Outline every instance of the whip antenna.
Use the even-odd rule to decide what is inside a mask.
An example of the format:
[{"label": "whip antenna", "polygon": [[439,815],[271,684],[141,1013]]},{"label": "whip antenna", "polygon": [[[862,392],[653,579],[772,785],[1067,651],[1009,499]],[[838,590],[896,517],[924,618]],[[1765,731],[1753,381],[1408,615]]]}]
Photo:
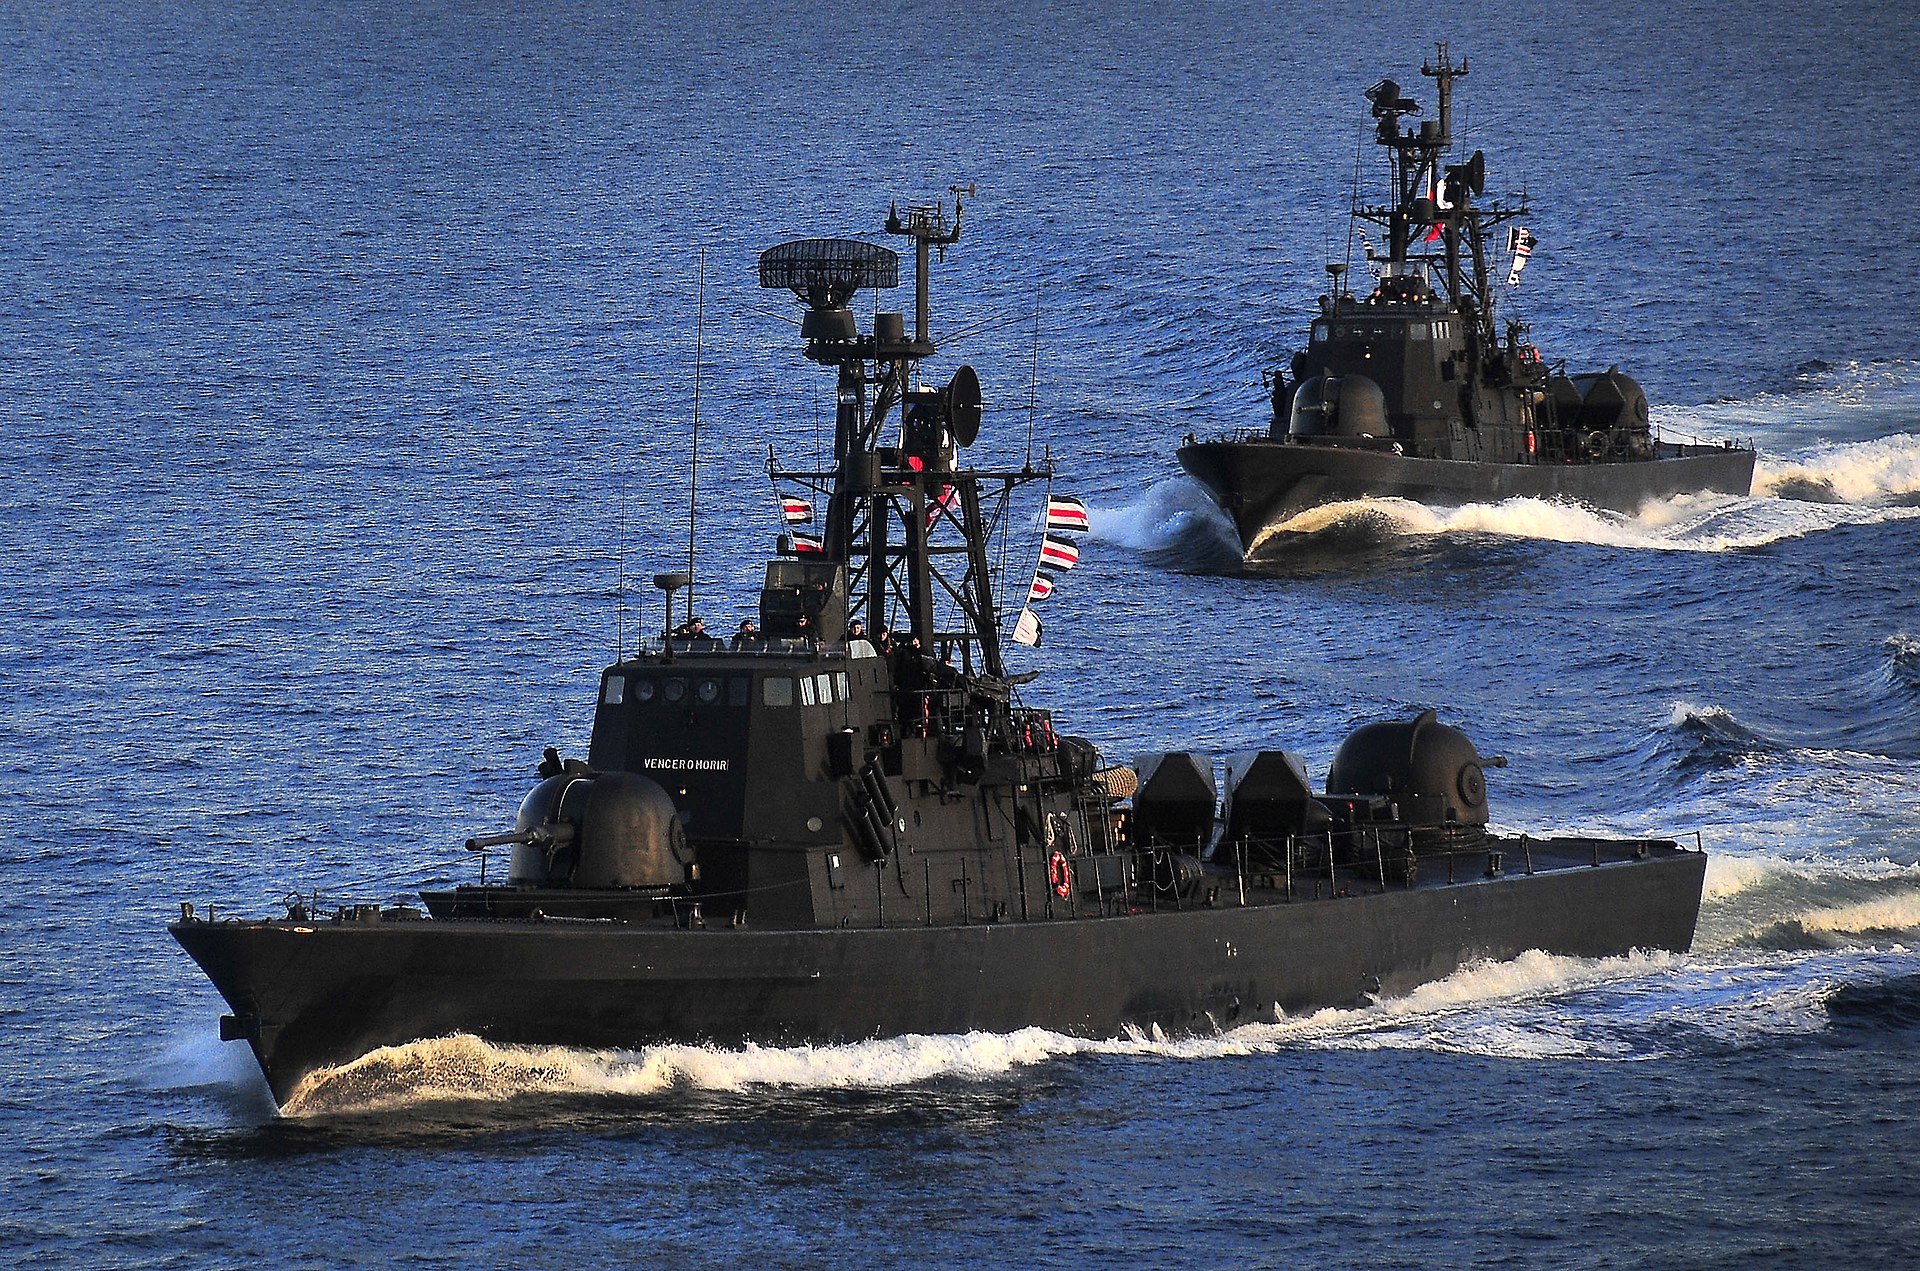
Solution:
[{"label": "whip antenna", "polygon": [[1032,452],[1037,404],[1037,375],[1041,318],[1040,289],[1036,286],[1034,305],[1034,322],[1030,382],[1029,409],[1029,425],[1027,433],[1025,467],[1032,468]]},{"label": "whip antenna", "polygon": [[704,294],[704,270],[705,250],[703,246],[699,255],[696,327],[696,352],[694,374],[692,418],[692,452],[690,470],[687,565],[687,599],[686,612],[690,621],[694,613],[698,459],[699,449],[699,411],[703,354]]},{"label": "whip antenna", "polygon": [[617,619],[617,641],[615,655],[616,663],[625,660],[624,622],[626,607],[624,566],[626,527],[626,483],[623,476],[619,481],[616,609]]}]

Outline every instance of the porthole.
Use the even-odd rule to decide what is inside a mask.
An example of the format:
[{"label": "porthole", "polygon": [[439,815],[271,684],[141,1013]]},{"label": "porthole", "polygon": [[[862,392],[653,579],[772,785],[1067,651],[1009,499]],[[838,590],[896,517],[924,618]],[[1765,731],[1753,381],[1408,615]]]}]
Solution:
[{"label": "porthole", "polygon": [[696,690],[699,701],[709,704],[718,700],[720,693],[720,686],[717,680],[707,679],[699,683]]},{"label": "porthole", "polygon": [[668,702],[677,703],[685,699],[687,688],[685,680],[678,678],[670,678],[664,681],[662,690],[665,698]]}]

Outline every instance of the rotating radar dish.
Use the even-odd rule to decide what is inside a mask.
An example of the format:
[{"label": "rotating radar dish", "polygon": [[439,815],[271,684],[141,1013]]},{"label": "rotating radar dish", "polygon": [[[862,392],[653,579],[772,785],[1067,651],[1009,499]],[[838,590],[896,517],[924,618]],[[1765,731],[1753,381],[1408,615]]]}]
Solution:
[{"label": "rotating radar dish", "polygon": [[839,309],[860,288],[891,288],[898,285],[898,255],[891,249],[857,240],[832,238],[794,240],[768,249],[758,258],[761,288],[787,288],[813,309]]}]

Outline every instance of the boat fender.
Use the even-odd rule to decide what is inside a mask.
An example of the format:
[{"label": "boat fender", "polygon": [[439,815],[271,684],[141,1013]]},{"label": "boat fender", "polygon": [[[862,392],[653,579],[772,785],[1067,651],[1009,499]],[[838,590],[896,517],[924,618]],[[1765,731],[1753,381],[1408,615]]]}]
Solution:
[{"label": "boat fender", "polygon": [[1049,878],[1054,894],[1065,899],[1071,892],[1071,872],[1068,860],[1063,852],[1057,850],[1051,853],[1049,864]]}]

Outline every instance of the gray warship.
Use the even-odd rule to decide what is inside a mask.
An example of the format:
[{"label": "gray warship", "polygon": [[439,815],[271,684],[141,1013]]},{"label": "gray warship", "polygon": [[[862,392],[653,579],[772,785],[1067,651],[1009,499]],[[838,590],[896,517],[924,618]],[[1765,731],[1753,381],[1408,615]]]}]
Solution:
[{"label": "gray warship", "polygon": [[978,379],[966,366],[928,387],[930,258],[959,240],[963,206],[955,199],[890,213],[885,227],[912,245],[915,317],[881,310],[863,332],[849,304],[858,291],[898,286],[901,257],[889,247],[840,237],[783,243],[760,256],[759,282],[800,299],[805,358],[836,378],[833,463],[770,472],[826,500],[818,543],[785,536],[760,581],[757,632],[725,643],[673,618],[686,573],[661,573],[665,622],[596,676],[587,756],[543,755],[512,829],[473,837],[477,881],[420,893],[418,903],[294,896],[271,918],[188,902],[168,929],[229,1004],[219,1034],[249,1045],[276,1101],[303,1105],[335,1069],[382,1047],[462,1033],[501,1045],[639,1049],[661,1043],[818,1043],[1033,1026],[1096,1038],[1136,1028],[1182,1035],[1405,992],[1469,963],[1538,949],[1582,957],[1690,947],[1707,858],[1672,838],[1530,837],[1491,828],[1486,771],[1502,766],[1432,712],[1362,725],[1340,747],[1319,790],[1298,756],[1278,748],[1226,757],[1220,785],[1212,756],[1157,750],[1114,765],[1027,696],[1033,674],[1009,671],[988,538],[1052,472],[1051,461],[995,469],[967,462],[985,416]]},{"label": "gray warship", "polygon": [[[1420,71],[1436,82],[1437,115],[1403,128],[1422,109],[1391,79],[1381,79],[1365,94],[1387,162],[1387,198],[1380,202],[1352,201],[1348,260],[1327,266],[1331,285],[1311,317],[1306,345],[1282,368],[1270,371],[1272,419],[1264,428],[1203,440],[1189,434],[1177,452],[1179,461],[1230,518],[1245,551],[1309,508],[1335,502],[1388,496],[1447,507],[1527,496],[1631,513],[1647,500],[1694,492],[1749,494],[1756,454],[1749,444],[1672,442],[1654,435],[1646,392],[1618,368],[1576,373],[1544,359],[1523,322],[1499,322],[1495,303],[1502,280],[1490,231],[1508,222],[1506,283],[1517,284],[1536,239],[1517,219],[1529,213],[1526,201],[1477,203],[1487,183],[1484,152],[1453,164],[1453,82],[1469,73],[1466,60],[1454,66],[1443,43]],[[1352,289],[1353,245],[1359,241],[1377,278],[1365,296]],[[1387,250],[1380,256],[1364,232],[1367,225],[1384,235]]]}]

